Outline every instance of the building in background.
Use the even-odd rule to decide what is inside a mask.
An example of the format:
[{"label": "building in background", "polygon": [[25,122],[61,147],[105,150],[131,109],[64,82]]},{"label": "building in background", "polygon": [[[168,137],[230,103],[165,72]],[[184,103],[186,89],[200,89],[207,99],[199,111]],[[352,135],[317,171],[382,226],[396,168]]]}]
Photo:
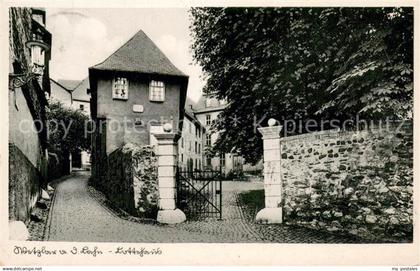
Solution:
[{"label": "building in background", "polygon": [[45,108],[47,104],[46,93],[50,93],[49,73],[48,69],[50,57],[51,35],[45,27],[45,21],[46,15],[44,9],[34,8],[13,8],[9,8],[9,122],[9,220],[28,222],[33,207],[40,196],[41,189],[46,187],[48,162],[46,120]]},{"label": "building in background", "polygon": [[182,123],[183,127],[181,137],[178,142],[179,155],[178,160],[178,165],[182,171],[204,170],[203,162],[204,152],[204,147],[206,131],[205,127],[199,121],[194,114],[192,107],[193,102],[187,98],[184,118]]},{"label": "building in background", "polygon": [[83,111],[85,113],[90,116],[90,92],[89,79],[88,77],[83,80],[79,82],[79,83],[72,91],[72,108]]},{"label": "building in background", "polygon": [[53,101],[58,101],[65,105],[70,106],[72,101],[72,92],[61,83],[58,82],[61,80],[55,81],[54,79],[50,78],[50,95],[47,96],[48,100]]},{"label": "building in background", "polygon": [[176,124],[183,120],[188,77],[172,64],[169,60],[145,33],[141,30],[115,52],[101,63],[89,68],[89,75],[91,95],[91,115],[96,127],[92,142],[92,177],[95,182],[106,179],[107,158],[110,153],[128,143],[134,143],[140,145],[153,145],[155,141],[153,133],[161,131],[164,123],[173,123],[174,132],[178,132],[183,127]]},{"label": "building in background", "polygon": [[206,132],[204,136],[203,147],[204,145],[203,164],[203,168],[210,169],[217,169],[221,168],[222,172],[225,174],[240,172],[243,170],[243,158],[237,154],[231,153],[223,153],[214,155],[210,155],[207,150],[213,146],[219,136],[219,132],[213,132],[210,128],[212,123],[217,119],[219,114],[223,111],[226,106],[226,102],[222,100],[218,100],[214,98],[210,98],[204,95],[200,97],[198,102],[192,105],[192,111],[197,120],[204,126]]}]

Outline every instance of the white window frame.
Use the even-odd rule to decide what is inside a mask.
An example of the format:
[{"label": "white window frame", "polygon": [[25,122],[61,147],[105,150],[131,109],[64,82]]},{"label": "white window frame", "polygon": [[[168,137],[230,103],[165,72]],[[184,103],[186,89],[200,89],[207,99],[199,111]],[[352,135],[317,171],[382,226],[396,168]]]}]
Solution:
[{"label": "white window frame", "polygon": [[222,153],[220,156],[220,165],[221,167],[225,167],[226,165],[226,158],[225,153]]},{"label": "white window frame", "polygon": [[206,116],[206,126],[212,125],[211,124],[211,116],[212,115],[208,114]]},{"label": "white window frame", "polygon": [[[155,102],[164,102],[165,100],[165,84],[163,81],[151,80],[149,84],[149,100]],[[157,95],[153,95],[155,90],[159,90],[162,92],[161,95],[155,96]]]},{"label": "white window frame", "polygon": [[[116,77],[113,79],[112,86],[112,97],[113,99],[124,100],[128,100],[129,88],[129,83],[127,78],[123,77]],[[124,91],[125,93],[125,95],[124,95],[119,91]]]},{"label": "white window frame", "polygon": [[206,146],[211,146],[211,134],[206,134]]}]

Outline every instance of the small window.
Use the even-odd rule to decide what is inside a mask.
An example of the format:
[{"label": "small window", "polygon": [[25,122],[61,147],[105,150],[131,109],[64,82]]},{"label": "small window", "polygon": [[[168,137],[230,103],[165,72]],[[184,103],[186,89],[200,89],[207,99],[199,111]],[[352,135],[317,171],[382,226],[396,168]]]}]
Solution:
[{"label": "small window", "polygon": [[205,107],[210,107],[211,105],[211,99],[210,98],[206,98],[205,103]]},{"label": "small window", "polygon": [[211,115],[206,115],[206,124],[207,126],[211,125]]},{"label": "small window", "polygon": [[206,134],[206,144],[207,146],[211,146],[211,134]]},{"label": "small window", "polygon": [[225,167],[225,154],[224,153],[220,155],[220,165],[221,167]]},{"label": "small window", "polygon": [[181,148],[184,148],[184,138],[181,138]]},{"label": "small window", "polygon": [[82,104],[79,105],[80,110],[84,111],[84,105]]},{"label": "small window", "polygon": [[115,99],[127,100],[128,98],[128,82],[127,78],[117,77],[114,79],[113,86],[112,98]]},{"label": "small window", "polygon": [[165,87],[163,82],[161,81],[156,81],[152,80],[150,83],[149,92],[149,99],[150,101],[154,101],[163,102],[165,99]]},{"label": "small window", "polygon": [[199,142],[198,147],[198,154],[201,154],[201,145]]},{"label": "small window", "polygon": [[206,158],[206,166],[210,167],[211,165],[211,157],[207,155]]}]

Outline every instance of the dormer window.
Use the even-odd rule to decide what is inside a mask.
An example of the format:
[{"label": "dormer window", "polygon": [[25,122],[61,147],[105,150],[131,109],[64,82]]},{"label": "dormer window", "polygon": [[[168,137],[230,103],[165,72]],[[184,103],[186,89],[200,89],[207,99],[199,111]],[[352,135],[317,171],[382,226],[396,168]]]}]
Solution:
[{"label": "dormer window", "polygon": [[154,81],[153,79],[150,83],[149,88],[149,100],[152,101],[159,102],[163,102],[165,99],[165,86],[163,82],[161,81]]},{"label": "dormer window", "polygon": [[206,98],[205,101],[205,107],[210,107],[211,105],[211,99],[210,98]]},{"label": "dormer window", "polygon": [[115,79],[114,77],[112,92],[112,98],[114,99],[127,100],[128,98],[128,82],[127,78],[120,77],[116,77]]}]

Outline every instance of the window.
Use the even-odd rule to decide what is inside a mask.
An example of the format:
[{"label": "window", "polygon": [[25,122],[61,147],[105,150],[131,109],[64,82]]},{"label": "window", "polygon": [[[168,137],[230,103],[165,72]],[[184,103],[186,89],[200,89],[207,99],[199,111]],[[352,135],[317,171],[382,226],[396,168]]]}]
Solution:
[{"label": "window", "polygon": [[181,138],[181,148],[184,148],[184,138]]},{"label": "window", "polygon": [[84,105],[82,104],[79,105],[80,110],[84,111],[82,110],[84,110]]},{"label": "window", "polygon": [[195,153],[197,154],[198,153],[197,142],[195,142]]},{"label": "window", "polygon": [[206,158],[206,166],[210,167],[211,165],[211,157],[207,155]]},{"label": "window", "polygon": [[182,164],[184,160],[184,155],[182,153],[181,155],[181,160]]},{"label": "window", "polygon": [[225,154],[224,153],[220,155],[220,165],[221,167],[225,167]]},{"label": "window", "polygon": [[165,87],[163,82],[161,81],[156,81],[152,80],[150,83],[149,92],[149,99],[150,101],[154,101],[163,102],[165,99]]},{"label": "window", "polygon": [[112,98],[115,99],[127,100],[128,98],[128,82],[127,78],[117,77],[114,79],[113,86]]},{"label": "window", "polygon": [[206,124],[207,126],[211,125],[211,115],[206,115]]},{"label": "window", "polygon": [[201,154],[201,144],[198,144],[198,154]]},{"label": "window", "polygon": [[192,149],[192,145],[190,140],[189,142],[189,151],[193,150]]},{"label": "window", "polygon": [[211,146],[211,134],[206,134],[206,144],[207,146]]}]

